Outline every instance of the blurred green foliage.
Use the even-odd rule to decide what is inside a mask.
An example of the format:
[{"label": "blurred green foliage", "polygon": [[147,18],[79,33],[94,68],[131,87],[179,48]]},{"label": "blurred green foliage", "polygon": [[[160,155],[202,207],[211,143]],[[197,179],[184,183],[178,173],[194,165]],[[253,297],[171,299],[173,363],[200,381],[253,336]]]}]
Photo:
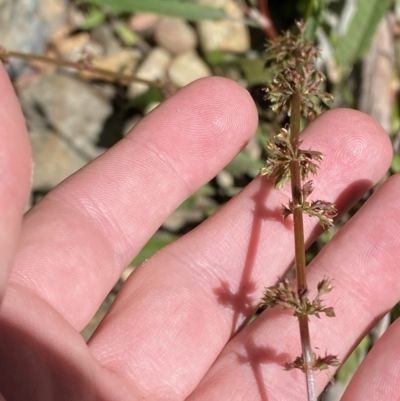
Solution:
[{"label": "blurred green foliage", "polygon": [[80,29],[85,30],[90,30],[94,28],[102,23],[106,20],[106,16],[105,12],[97,7],[89,7],[86,14],[85,19],[81,25],[80,24]]},{"label": "blurred green foliage", "polygon": [[189,1],[167,0],[85,0],[80,0],[78,4],[92,4],[100,6],[105,6],[109,8],[114,12],[119,13],[133,13],[137,12],[148,13],[154,13],[167,16],[185,19],[191,21],[195,21],[203,19],[220,19],[226,17],[226,13],[222,8],[218,8],[197,4]]},{"label": "blurred green foliage", "polygon": [[344,32],[339,32],[336,42],[336,58],[340,66],[344,69],[348,69],[362,58],[367,52],[369,48],[376,29],[381,20],[393,4],[393,0],[362,0],[357,2],[357,6],[352,10],[348,10],[346,15],[350,14],[351,18],[346,17],[349,21],[344,28]]},{"label": "blurred green foliage", "polygon": [[355,349],[350,355],[341,367],[337,374],[337,380],[343,383],[347,383],[355,371],[358,367],[361,361],[365,356],[371,344],[370,340],[368,336],[365,336]]},{"label": "blurred green foliage", "polygon": [[176,240],[180,236],[173,235],[169,233],[165,233],[159,232],[152,237],[145,245],[140,252],[132,262],[131,265],[136,267],[162,248]]}]

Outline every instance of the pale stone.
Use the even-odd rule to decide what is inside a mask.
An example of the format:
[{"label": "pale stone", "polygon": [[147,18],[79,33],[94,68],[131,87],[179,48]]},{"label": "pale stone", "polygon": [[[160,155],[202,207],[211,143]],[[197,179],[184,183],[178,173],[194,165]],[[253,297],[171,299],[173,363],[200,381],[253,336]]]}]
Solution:
[{"label": "pale stone", "polygon": [[[109,55],[105,57],[95,58],[92,63],[94,67],[106,70],[117,73],[128,75],[134,75],[134,71],[136,67],[141,56],[141,52],[136,49],[122,49],[114,54]],[[81,71],[80,76],[87,79],[95,79],[99,77],[99,75],[89,71]],[[107,77],[104,75],[100,75],[103,80],[107,80]],[[114,82],[116,80],[110,77],[110,81]]]},{"label": "pale stone", "polygon": [[246,52],[250,47],[250,38],[248,30],[243,21],[244,16],[241,8],[234,0],[199,0],[199,3],[218,7],[223,7],[230,18],[229,20],[214,21],[206,20],[198,22],[197,27],[199,34],[200,43],[203,50],[206,53],[213,50],[218,50],[237,53]]},{"label": "pale stone", "polygon": [[38,131],[41,126],[49,126],[73,148],[79,151],[79,155],[88,161],[98,156],[103,150],[96,146],[99,135],[103,128],[105,122],[112,112],[112,108],[107,99],[102,98],[91,85],[64,74],[57,73],[42,76],[30,85],[19,91],[19,99],[30,129],[34,126]]},{"label": "pale stone", "polygon": [[195,30],[185,21],[181,19],[164,17],[157,24],[155,31],[155,40],[157,44],[174,54],[180,54],[196,48],[197,44],[197,38]]},{"label": "pale stone", "polygon": [[[151,51],[143,62],[138,69],[135,75],[139,78],[155,82],[163,80],[166,78],[166,73],[169,65],[171,61],[171,56],[169,52],[162,48],[156,47]],[[128,92],[128,97],[135,97],[139,96],[144,93],[148,90],[148,86],[140,83],[135,82],[129,85]]]},{"label": "pale stone", "polygon": [[121,281],[124,282],[125,282],[134,270],[136,268],[133,266],[128,266],[122,273],[121,277]]},{"label": "pale stone", "polygon": [[90,35],[91,35],[92,40],[99,44],[101,47],[103,52],[102,55],[105,56],[112,55],[118,53],[122,48],[120,41],[117,38],[114,31],[110,25],[101,24],[92,30]]},{"label": "pale stone", "polygon": [[141,32],[151,30],[155,27],[160,18],[160,16],[156,14],[148,13],[140,13],[133,15],[129,20],[129,24],[132,29],[137,32]]},{"label": "pale stone", "polygon": [[181,210],[179,209],[174,212],[164,221],[163,226],[164,229],[174,232],[178,231],[182,228],[189,223],[197,223],[201,221],[204,217],[203,211],[197,210]]},{"label": "pale stone", "polygon": [[159,103],[161,102],[157,102],[155,100],[154,102],[150,102],[145,108],[143,112],[145,116],[146,115],[148,114],[152,111],[161,104]]},{"label": "pale stone", "polygon": [[68,37],[64,38],[53,43],[58,53],[62,58],[67,59],[71,61],[80,61],[88,55],[97,57],[96,56],[100,55],[102,51],[101,47],[91,40],[90,34],[84,32]]},{"label": "pale stone", "polygon": [[87,160],[83,157],[63,138],[51,131],[43,132],[31,132],[30,134],[32,149],[34,163],[34,167],[32,187],[33,190],[42,190],[46,191],[51,189],[82,167],[87,163]]},{"label": "pale stone", "polygon": [[216,181],[220,187],[225,189],[230,188],[234,186],[234,179],[233,175],[229,172],[225,170],[221,170],[217,175],[216,177]]},{"label": "pale stone", "polygon": [[168,75],[174,85],[178,87],[182,87],[200,78],[201,78],[213,75],[209,67],[197,53],[193,51],[191,51],[180,55],[174,58],[168,70]]},{"label": "pale stone", "polygon": [[[67,3],[63,0],[3,0],[0,4],[0,35],[1,45],[10,50],[15,50],[28,53],[43,54],[49,38],[54,32],[65,24],[67,13]],[[13,79],[16,78],[23,73],[31,70],[31,65],[22,59],[12,58],[10,63],[5,67]]]}]

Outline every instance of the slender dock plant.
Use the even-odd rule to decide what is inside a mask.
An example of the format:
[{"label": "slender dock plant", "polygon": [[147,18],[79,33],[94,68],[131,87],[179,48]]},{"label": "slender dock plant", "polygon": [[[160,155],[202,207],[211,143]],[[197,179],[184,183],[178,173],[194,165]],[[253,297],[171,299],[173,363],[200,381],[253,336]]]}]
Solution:
[{"label": "slender dock plant", "polygon": [[287,370],[297,368],[305,372],[308,401],[317,401],[317,396],[315,386],[314,371],[338,365],[337,356],[330,355],[318,356],[312,350],[308,319],[312,315],[319,317],[322,313],[329,317],[335,317],[333,308],[324,305],[321,297],[333,290],[329,279],[325,277],[317,285],[317,294],[314,299],[310,299],[306,276],[305,246],[303,224],[303,214],[316,217],[324,229],[333,225],[333,218],[338,214],[333,203],[321,200],[309,200],[313,190],[313,182],[307,178],[311,175],[315,175],[324,155],[319,151],[301,149],[300,131],[302,117],[308,122],[321,113],[320,105],[332,101],[332,96],[320,89],[324,76],[316,67],[316,59],[319,55],[319,51],[311,42],[304,40],[304,26],[299,22],[298,27],[299,33],[288,33],[268,43],[267,65],[277,73],[266,89],[266,98],[271,101],[273,110],[278,113],[286,112],[290,118],[289,126],[283,129],[266,145],[270,155],[261,171],[261,175],[274,176],[276,188],[281,188],[286,181],[291,183],[291,198],[282,208],[283,219],[293,215],[296,279],[296,283],[293,287],[289,279],[282,279],[274,286],[266,288],[261,303],[263,307],[281,306],[286,309],[291,309],[298,320],[302,349],[302,354],[283,366]]}]

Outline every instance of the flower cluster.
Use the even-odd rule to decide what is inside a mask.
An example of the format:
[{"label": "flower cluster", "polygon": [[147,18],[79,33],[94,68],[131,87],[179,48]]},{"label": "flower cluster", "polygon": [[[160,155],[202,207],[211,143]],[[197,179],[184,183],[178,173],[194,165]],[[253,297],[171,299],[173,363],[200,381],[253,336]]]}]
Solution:
[{"label": "flower cluster", "polygon": [[299,23],[300,34],[289,33],[269,43],[266,66],[274,70],[276,76],[266,89],[266,98],[272,102],[272,109],[279,113],[286,110],[290,117],[290,127],[281,129],[267,145],[269,156],[261,170],[261,175],[274,176],[276,188],[281,188],[285,182],[291,181],[291,198],[286,206],[282,207],[283,219],[294,213],[295,260],[297,284],[294,289],[289,279],[280,279],[278,283],[265,289],[261,303],[262,308],[278,306],[292,310],[299,322],[300,332],[303,354],[293,361],[289,361],[284,365],[285,369],[298,368],[306,374],[308,401],[317,401],[313,371],[326,369],[330,366],[338,366],[338,359],[334,355],[317,356],[312,350],[308,325],[310,316],[322,316],[335,317],[334,308],[323,305],[321,297],[331,291],[332,287],[329,280],[325,278],[318,284],[317,294],[313,299],[309,298],[306,276],[305,248],[303,226],[303,214],[317,217],[323,228],[333,226],[333,218],[338,214],[335,206],[328,201],[308,199],[313,191],[313,181],[307,180],[309,175],[315,175],[324,156],[320,151],[299,149],[301,145],[300,134],[302,116],[309,120],[321,112],[320,105],[331,101],[332,97],[321,89],[321,84],[324,79],[324,75],[315,68],[315,61],[320,52],[312,44],[304,39],[304,27]]},{"label": "flower cluster", "polygon": [[[330,367],[339,367],[340,363],[336,355],[329,355],[327,354],[323,357],[313,354],[313,360],[312,365],[307,367],[308,368],[315,371],[318,370],[324,370]],[[296,357],[294,361],[288,360],[283,366],[285,370],[291,370],[296,368],[301,370],[305,373],[306,368],[303,357],[299,356],[300,357]]]},{"label": "flower cluster", "polygon": [[313,119],[322,112],[319,103],[328,104],[333,100],[332,96],[326,92],[321,90],[321,84],[324,79],[323,74],[318,71],[313,71],[302,65],[302,72],[292,69],[286,69],[275,78],[264,90],[267,92],[266,99],[272,101],[271,109],[278,114],[284,110],[288,110],[288,115],[291,115],[291,107],[292,95],[297,92],[302,94],[301,101],[301,108],[303,116],[310,119]]},{"label": "flower cluster", "polygon": [[301,93],[301,111],[303,116],[310,119],[315,118],[321,111],[319,103],[328,104],[332,101],[333,97],[329,94],[321,89],[321,85],[325,78],[321,72],[315,69],[315,60],[320,54],[319,50],[311,42],[304,40],[303,36],[304,28],[302,24],[297,24],[301,35],[289,32],[277,39],[267,43],[268,48],[266,66],[274,69],[277,73],[274,79],[269,83],[265,89],[267,93],[266,98],[272,102],[271,109],[279,114],[283,110],[287,110],[289,115],[291,114],[291,103],[293,93]]},{"label": "flower cluster", "polygon": [[285,309],[289,309],[293,310],[294,316],[309,315],[307,316],[313,315],[319,318],[321,313],[325,314],[328,317],[335,317],[334,308],[324,306],[321,299],[321,296],[331,291],[333,287],[328,279],[324,278],[318,285],[317,289],[318,291],[316,297],[312,300],[308,299],[308,292],[300,293],[294,289],[288,279],[281,279],[276,286],[266,287],[261,303],[261,307],[265,308],[269,307],[280,306]]},{"label": "flower cluster", "polygon": [[[302,192],[302,202],[299,207],[301,208],[302,212],[310,216],[314,216],[318,218],[320,223],[323,228],[328,228],[334,226],[333,220],[337,215],[337,210],[334,204],[330,202],[319,200],[308,202],[307,198],[313,191],[313,181],[309,181],[303,185],[301,192]],[[282,206],[282,212],[284,219],[285,219],[294,212],[294,202],[289,200],[288,206]]]},{"label": "flower cluster", "polygon": [[284,128],[282,128],[279,134],[275,135],[274,140],[267,142],[266,149],[270,155],[261,169],[260,174],[269,176],[274,175],[275,179],[275,185],[277,188],[281,188],[285,182],[290,181],[290,162],[294,160],[298,160],[300,165],[300,175],[301,179],[305,179],[310,174],[315,175],[319,166],[319,162],[323,160],[323,155],[320,151],[298,149],[302,142],[300,141],[293,142],[290,137],[290,131]]}]

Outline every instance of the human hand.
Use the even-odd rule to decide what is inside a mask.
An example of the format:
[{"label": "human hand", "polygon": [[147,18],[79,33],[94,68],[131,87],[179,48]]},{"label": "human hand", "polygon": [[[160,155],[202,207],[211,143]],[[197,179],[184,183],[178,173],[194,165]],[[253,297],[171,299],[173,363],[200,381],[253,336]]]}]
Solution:
[{"label": "human hand", "polygon": [[[282,191],[275,191],[266,178],[257,178],[223,208],[196,229],[161,251],[137,268],[122,288],[109,312],[86,345],[79,333],[89,321],[124,269],[171,212],[184,200],[225,166],[253,135],[257,122],[257,114],[251,98],[243,88],[222,78],[211,78],[191,84],[144,118],[125,139],[52,191],[24,217],[21,228],[22,215],[29,191],[31,165],[28,140],[20,110],[5,72],[0,68],[0,140],[2,145],[0,193],[0,246],[3,263],[1,270],[2,290],[6,289],[0,315],[0,391],[8,401],[173,400],[203,401],[223,400],[304,400],[304,377],[300,371],[284,372],[280,364],[300,351],[296,320],[287,312],[276,309],[266,311],[251,325],[238,332],[257,307],[263,288],[276,282],[294,261],[290,221],[282,222],[279,206],[285,201]],[[327,296],[327,303],[335,307],[337,318],[311,321],[313,345],[343,359],[377,319],[397,301],[400,287],[397,262],[400,248],[400,226],[399,177],[392,177],[380,188],[356,216],[340,230],[308,268],[310,289],[325,275],[333,279],[334,291]],[[344,211],[384,174],[391,161],[391,146],[386,134],[372,119],[358,112],[347,110],[335,110],[320,117],[305,131],[303,146],[321,150],[326,156],[315,182],[315,197],[337,202],[339,211]],[[397,321],[384,335],[361,366],[343,401],[396,399],[400,363],[396,357],[400,328]],[[309,243],[318,234],[317,220],[305,218],[305,231]],[[329,377],[323,372],[317,375],[318,387],[322,391]]]}]

